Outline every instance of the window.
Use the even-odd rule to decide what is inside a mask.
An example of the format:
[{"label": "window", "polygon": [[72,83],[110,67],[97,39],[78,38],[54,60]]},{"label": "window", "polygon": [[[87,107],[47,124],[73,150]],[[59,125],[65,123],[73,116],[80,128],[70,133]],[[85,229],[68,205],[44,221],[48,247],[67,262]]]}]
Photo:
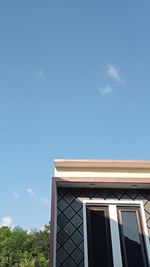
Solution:
[{"label": "window", "polygon": [[110,230],[110,226],[108,218],[108,207],[94,206],[87,206],[87,226],[88,246],[88,251],[89,259],[88,257],[89,265],[90,266],[95,266],[112,267],[112,252],[111,241]]},{"label": "window", "polygon": [[143,206],[142,202],[138,202],[134,201],[130,202],[98,201],[85,201],[83,209],[84,215],[84,238],[85,260],[85,267],[133,267],[133,266],[140,267],[146,267],[150,266],[150,257],[148,252],[149,248],[149,241],[146,224]]}]

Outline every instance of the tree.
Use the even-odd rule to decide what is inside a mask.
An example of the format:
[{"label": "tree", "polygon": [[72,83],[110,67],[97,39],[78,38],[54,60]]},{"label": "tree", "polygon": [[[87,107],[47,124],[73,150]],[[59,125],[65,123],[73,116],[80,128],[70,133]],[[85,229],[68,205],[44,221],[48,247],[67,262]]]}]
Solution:
[{"label": "tree", "polygon": [[21,261],[19,266],[22,267],[35,267],[35,262],[36,262],[35,258],[32,257],[31,254],[30,254],[26,252],[24,255],[24,257]]},{"label": "tree", "polygon": [[38,230],[40,231],[35,230],[30,234],[31,238],[32,251],[33,255],[37,256],[40,253],[42,253],[46,259],[49,259],[50,247],[50,225],[45,225],[43,230]]},{"label": "tree", "polygon": [[49,265],[49,260],[48,260],[41,254],[40,256],[39,254],[38,261],[38,265],[41,267],[48,267]]},{"label": "tree", "polygon": [[11,229],[7,227],[1,227],[0,230],[0,267],[49,267],[49,252],[50,248],[49,243],[50,229],[50,225],[46,225],[43,230],[35,230],[30,233],[26,231],[19,227],[17,227],[13,229]]},{"label": "tree", "polygon": [[9,227],[5,226],[4,226],[0,228],[0,243],[6,239],[7,238],[11,236],[11,231]]},{"label": "tree", "polygon": [[9,241],[9,248],[11,248],[11,253],[10,251],[11,257],[11,261],[12,265],[14,264],[18,264],[19,266],[20,261],[22,258],[25,252],[30,252],[31,248],[31,244],[30,239],[26,231],[19,227],[17,227],[12,230],[12,232],[11,237]]}]

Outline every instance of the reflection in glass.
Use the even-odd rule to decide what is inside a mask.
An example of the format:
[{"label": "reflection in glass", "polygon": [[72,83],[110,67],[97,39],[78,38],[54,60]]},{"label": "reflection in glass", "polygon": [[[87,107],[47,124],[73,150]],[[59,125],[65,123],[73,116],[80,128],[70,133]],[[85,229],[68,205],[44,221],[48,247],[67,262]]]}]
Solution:
[{"label": "reflection in glass", "polygon": [[126,255],[125,266],[130,267],[136,266],[137,267],[145,267],[146,265],[143,255],[143,247],[141,243],[142,241],[142,236],[139,235],[141,235],[139,232],[139,227],[137,217],[138,216],[137,211],[133,210],[135,211],[121,211],[122,223],[122,227],[123,237]]}]

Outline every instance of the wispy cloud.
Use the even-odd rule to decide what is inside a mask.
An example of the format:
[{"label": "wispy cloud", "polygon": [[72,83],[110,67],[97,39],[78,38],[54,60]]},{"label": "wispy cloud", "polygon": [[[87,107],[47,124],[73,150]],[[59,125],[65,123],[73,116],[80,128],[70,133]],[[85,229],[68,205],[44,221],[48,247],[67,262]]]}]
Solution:
[{"label": "wispy cloud", "polygon": [[13,195],[15,199],[16,199],[20,198],[20,194],[19,193],[15,191]]},{"label": "wispy cloud", "polygon": [[113,65],[108,65],[107,68],[107,72],[108,76],[118,82],[121,82],[122,80],[119,74],[119,72],[118,68]]},{"label": "wispy cloud", "polygon": [[105,85],[107,86],[101,87],[100,86],[99,90],[102,96],[103,95],[104,95],[112,93],[112,89],[113,90],[111,86],[109,85]]},{"label": "wispy cloud", "polygon": [[37,195],[34,191],[33,188],[27,188],[27,190],[26,191],[30,199],[34,201],[39,205],[46,206],[44,207],[49,207],[50,205],[50,200],[46,197],[42,197],[42,198]]},{"label": "wispy cloud", "polygon": [[4,226],[11,227],[12,227],[12,218],[10,217],[2,217],[1,221],[0,222],[0,227]]},{"label": "wispy cloud", "polygon": [[33,189],[31,188],[27,188],[27,193],[31,199],[36,199],[37,197]]},{"label": "wispy cloud", "polygon": [[[115,83],[119,83],[119,85],[123,85],[125,83],[123,79],[121,78],[120,73],[118,68],[112,64],[108,64],[110,65],[107,65],[106,72],[106,82],[107,82],[105,86],[100,86],[99,89],[100,93],[102,96],[107,95],[112,93],[114,89],[114,85]],[[118,87],[118,85],[115,86]]]}]

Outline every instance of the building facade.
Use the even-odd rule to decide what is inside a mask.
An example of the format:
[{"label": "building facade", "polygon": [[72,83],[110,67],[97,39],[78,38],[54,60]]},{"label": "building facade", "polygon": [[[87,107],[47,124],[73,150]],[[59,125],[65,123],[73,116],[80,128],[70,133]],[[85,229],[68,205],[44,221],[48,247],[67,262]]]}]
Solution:
[{"label": "building facade", "polygon": [[51,267],[73,267],[77,266],[84,267],[128,267],[132,266],[141,267],[150,267],[150,247],[149,243],[150,229],[150,161],[123,161],[101,160],[57,160],[54,162],[55,168],[55,172],[52,181],[51,227]]}]

